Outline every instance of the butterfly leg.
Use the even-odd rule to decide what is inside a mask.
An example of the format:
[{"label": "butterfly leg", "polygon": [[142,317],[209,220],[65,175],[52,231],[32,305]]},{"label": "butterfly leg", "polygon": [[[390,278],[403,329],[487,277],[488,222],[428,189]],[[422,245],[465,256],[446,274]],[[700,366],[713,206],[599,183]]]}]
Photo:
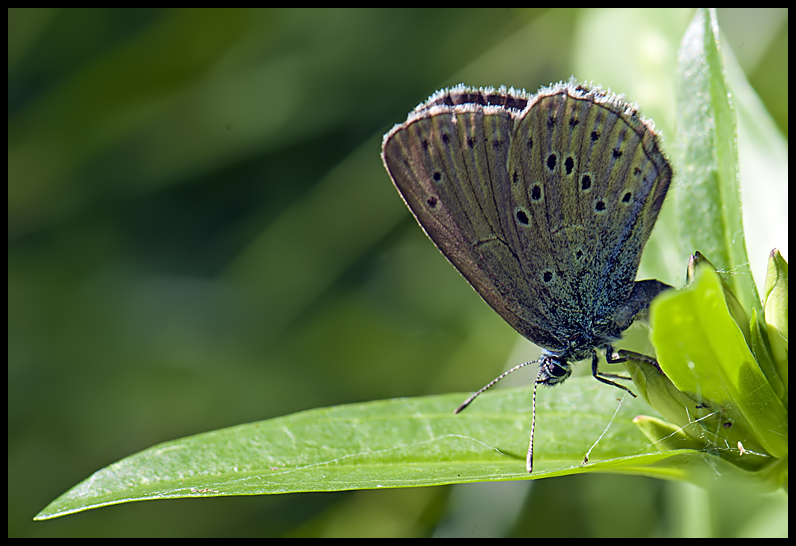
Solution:
[{"label": "butterfly leg", "polygon": [[[610,377],[620,379],[630,379],[630,378],[614,374],[601,374],[598,370],[599,359],[596,350],[594,350],[592,360],[592,374],[595,379],[606,384],[611,385],[624,390],[634,397],[637,396],[628,388],[607,378]],[[611,353],[610,346],[607,354]],[[607,359],[605,359],[609,362],[615,362]]]},{"label": "butterfly leg", "polygon": [[618,363],[630,361],[637,361],[646,363],[653,366],[662,374],[664,374],[655,358],[636,352],[625,350],[620,350],[615,353],[614,354],[613,349],[610,345],[606,351],[606,360],[610,363]]}]

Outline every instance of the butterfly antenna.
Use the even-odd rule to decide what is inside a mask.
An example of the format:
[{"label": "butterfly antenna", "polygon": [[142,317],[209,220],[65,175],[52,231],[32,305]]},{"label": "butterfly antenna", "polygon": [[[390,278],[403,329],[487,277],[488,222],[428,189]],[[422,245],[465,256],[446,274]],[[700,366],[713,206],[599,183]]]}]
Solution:
[{"label": "butterfly antenna", "polygon": [[542,369],[541,366],[533,387],[532,402],[532,417],[530,437],[529,446],[526,459],[526,468],[529,474],[533,472],[533,451],[534,441],[536,402],[536,398],[537,388],[541,381],[542,373]]},{"label": "butterfly antenna", "polygon": [[[522,363],[504,372],[471,396],[454,411],[454,414],[458,414],[462,411],[481,394],[493,386],[506,376],[515,371],[528,365],[539,362],[536,360]],[[535,386],[534,388],[534,398],[535,396]]]}]

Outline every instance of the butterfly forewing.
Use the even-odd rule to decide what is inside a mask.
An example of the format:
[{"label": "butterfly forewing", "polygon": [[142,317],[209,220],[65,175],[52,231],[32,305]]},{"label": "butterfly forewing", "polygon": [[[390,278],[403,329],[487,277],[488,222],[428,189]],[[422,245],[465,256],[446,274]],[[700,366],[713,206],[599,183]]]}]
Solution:
[{"label": "butterfly forewing", "polygon": [[422,227],[444,254],[488,303],[510,324],[526,337],[540,341],[544,333],[534,331],[524,318],[526,310],[535,298],[524,281],[519,259],[507,238],[507,225],[512,221],[506,205],[510,192],[507,165],[516,114],[516,110],[468,103],[451,106],[434,106],[416,111],[405,124],[397,126],[385,138],[383,158],[396,186]]}]

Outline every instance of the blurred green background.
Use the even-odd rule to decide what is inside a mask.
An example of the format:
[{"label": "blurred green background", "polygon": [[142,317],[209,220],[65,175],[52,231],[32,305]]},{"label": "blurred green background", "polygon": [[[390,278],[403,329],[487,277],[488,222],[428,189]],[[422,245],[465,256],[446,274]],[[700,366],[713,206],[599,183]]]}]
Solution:
[{"label": "blurred green background", "polygon": [[[311,408],[392,397],[475,390],[506,368],[538,353],[482,302],[421,232],[392,186],[379,157],[382,134],[434,91],[453,84],[514,86],[531,90],[574,75],[626,94],[663,132],[667,150],[676,131],[674,93],[677,45],[693,13],[689,10],[300,10],[12,9],[8,11],[8,224],[8,507],[8,536],[431,536],[678,536],[686,534],[741,536],[787,532],[787,503],[782,496],[739,495],[636,477],[588,475],[559,479],[428,488],[146,502],[116,506],[40,523],[30,520],[46,504],[103,466],[162,441]],[[788,131],[788,10],[738,10],[718,10],[723,37],[786,139]],[[685,259],[645,258],[641,273],[681,286]],[[750,245],[750,260],[764,261],[770,249]],[[531,374],[513,381],[531,384]]]}]

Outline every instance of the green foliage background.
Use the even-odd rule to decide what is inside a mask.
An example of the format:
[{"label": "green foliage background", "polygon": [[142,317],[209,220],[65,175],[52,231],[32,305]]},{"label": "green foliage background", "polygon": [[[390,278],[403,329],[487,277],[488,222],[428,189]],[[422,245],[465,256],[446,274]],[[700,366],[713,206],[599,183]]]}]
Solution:
[{"label": "green foliage background", "polygon": [[[9,203],[8,536],[305,536],[603,536],[758,535],[787,521],[787,503],[779,496],[739,495],[636,477],[588,475],[537,481],[426,488],[133,503],[34,524],[30,519],[48,502],[101,467],[158,442],[322,406],[394,397],[474,390],[506,368],[536,353],[481,301],[422,234],[394,190],[379,160],[381,135],[436,89],[458,83],[523,87],[530,91],[573,75],[627,94],[663,132],[666,150],[673,157],[675,64],[678,43],[693,13],[689,10],[45,10],[9,9]],[[788,10],[718,10],[723,37],[786,138],[788,133]],[[641,274],[681,286],[686,260],[668,245],[664,218],[645,257]],[[753,269],[774,246],[787,246],[787,232],[773,242],[747,242]]]}]

